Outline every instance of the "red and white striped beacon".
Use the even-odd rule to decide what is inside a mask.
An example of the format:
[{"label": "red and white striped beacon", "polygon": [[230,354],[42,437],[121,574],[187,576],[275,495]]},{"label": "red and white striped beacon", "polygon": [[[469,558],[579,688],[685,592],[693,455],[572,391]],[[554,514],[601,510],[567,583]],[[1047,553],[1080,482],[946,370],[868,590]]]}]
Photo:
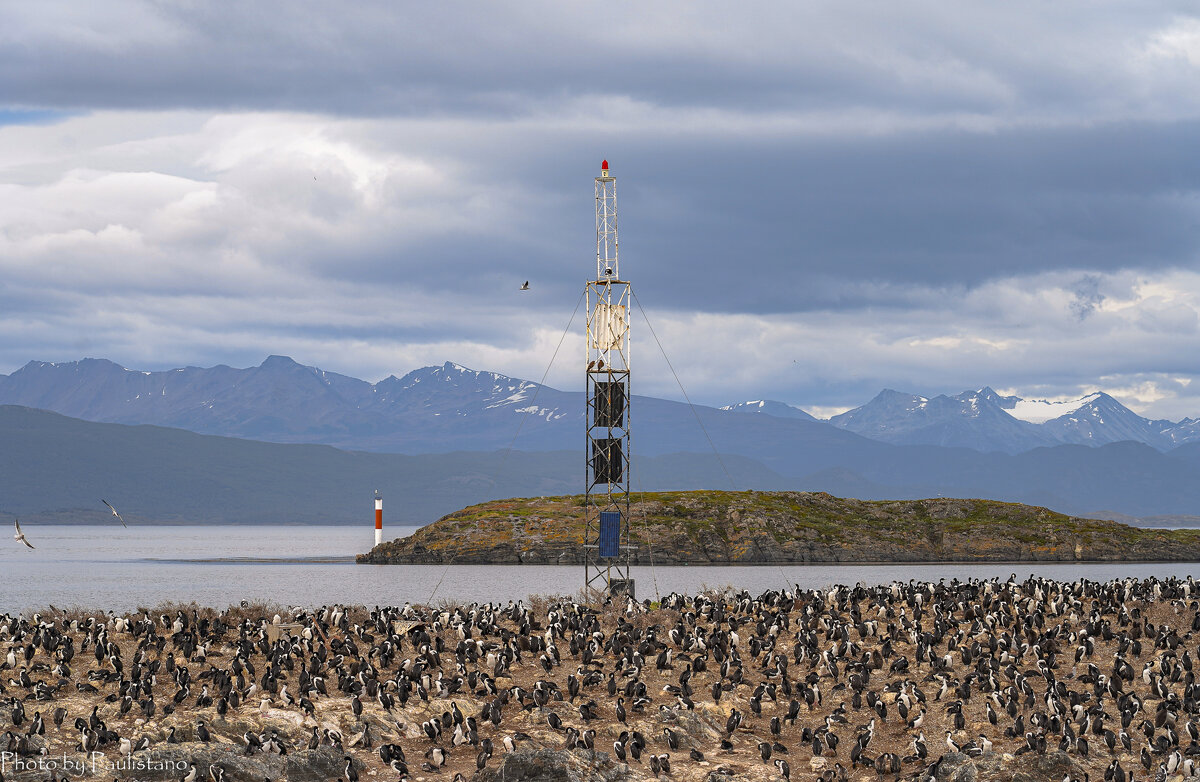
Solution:
[{"label": "red and white striped beacon", "polygon": [[379,490],[376,490],[374,499],[375,503],[375,546],[381,545],[382,539],[382,498]]}]

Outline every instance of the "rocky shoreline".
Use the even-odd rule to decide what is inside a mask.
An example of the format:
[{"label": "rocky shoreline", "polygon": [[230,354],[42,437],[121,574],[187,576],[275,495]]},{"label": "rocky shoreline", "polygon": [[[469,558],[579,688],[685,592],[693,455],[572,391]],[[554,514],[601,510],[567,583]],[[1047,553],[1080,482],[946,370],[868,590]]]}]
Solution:
[{"label": "rocky shoreline", "polygon": [[[1039,507],[982,500],[936,499],[905,501],[863,501],[807,492],[679,492],[637,494],[631,508],[634,565],[710,565],[850,563],[1092,562],[1111,561],[1164,562],[1200,561],[1200,530],[1143,529],[1109,521],[1070,517]],[[386,542],[355,559],[362,564],[529,564],[572,565],[583,564],[583,498],[568,496],[503,500],[476,505],[448,515],[408,537]]]}]

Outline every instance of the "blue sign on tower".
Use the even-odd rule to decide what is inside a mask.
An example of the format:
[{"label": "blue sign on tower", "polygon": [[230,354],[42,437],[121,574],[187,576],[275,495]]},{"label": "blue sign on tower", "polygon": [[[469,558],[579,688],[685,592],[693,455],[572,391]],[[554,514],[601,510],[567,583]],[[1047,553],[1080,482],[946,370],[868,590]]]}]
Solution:
[{"label": "blue sign on tower", "polygon": [[599,514],[600,524],[598,546],[598,556],[605,558],[616,558],[619,554],[619,546],[621,522],[621,513],[614,511],[603,511]]}]

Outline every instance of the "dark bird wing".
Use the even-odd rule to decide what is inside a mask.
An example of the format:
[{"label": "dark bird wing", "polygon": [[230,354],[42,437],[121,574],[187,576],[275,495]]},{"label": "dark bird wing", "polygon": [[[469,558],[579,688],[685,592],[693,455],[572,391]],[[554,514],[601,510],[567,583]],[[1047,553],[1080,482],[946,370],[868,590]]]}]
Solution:
[{"label": "dark bird wing", "polygon": [[116,510],[112,505],[102,498],[102,502],[109,508],[113,515],[117,517],[121,522],[123,526],[127,528],[127,526],[122,517]]}]

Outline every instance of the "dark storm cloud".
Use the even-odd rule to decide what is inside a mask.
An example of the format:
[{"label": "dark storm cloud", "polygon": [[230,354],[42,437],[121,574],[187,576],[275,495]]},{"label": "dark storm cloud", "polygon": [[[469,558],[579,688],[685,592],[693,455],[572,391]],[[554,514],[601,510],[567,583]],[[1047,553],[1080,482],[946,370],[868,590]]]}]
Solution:
[{"label": "dark storm cloud", "polygon": [[[512,172],[522,185],[512,193],[498,177],[496,196],[512,199],[513,221],[503,238],[495,234],[440,236],[407,254],[420,262],[423,283],[441,288],[462,286],[462,265],[492,257],[470,281],[485,285],[512,265],[529,270],[561,293],[575,288],[586,269],[586,254],[592,222],[588,163],[601,148],[629,175],[621,179],[623,266],[660,305],[730,312],[784,312],[864,306],[911,306],[903,286],[952,290],[1004,276],[1058,269],[1105,270],[1194,265],[1200,236],[1200,156],[1179,155],[1200,133],[1200,123],[1128,124],[1119,127],[1025,130],[982,135],[959,132],[909,133],[883,139],[754,139],[752,143],[706,138],[673,142],[661,138],[566,141],[571,166],[548,165],[531,149],[496,150],[498,171]],[[393,264],[385,254],[367,268],[399,278],[411,268]],[[876,299],[867,283],[887,284]]]},{"label": "dark storm cloud", "polygon": [[470,112],[501,116],[574,96],[620,95],[662,106],[711,106],[734,109],[860,107],[993,112],[1029,104],[1065,109],[1109,102],[1125,74],[1093,70],[1123,55],[1131,32],[1154,31],[1188,10],[1187,3],[1162,2],[1098,14],[1086,3],[1012,3],[1000,8],[970,3],[850,4],[790,7],[772,3],[612,3],[591,6],[550,2],[429,4],[284,2],[233,4],[116,1],[95,6],[32,4],[10,7],[0,55],[0,91],[11,103],[63,107],[278,109],[371,115]]},{"label": "dark storm cloud", "polygon": [[[70,24],[58,24],[52,12],[18,8],[0,54],[0,90],[12,103],[57,107],[277,109],[365,115],[451,113],[503,116],[570,96],[622,95],[664,106],[696,105],[738,108],[869,105],[984,108],[995,102],[966,84],[919,85],[888,66],[824,40],[827,36],[870,35],[873,25],[832,12],[804,13],[761,4],[736,11],[716,5],[685,4],[582,6],[557,3],[433,4],[403,6],[387,3],[340,5],[312,2],[235,5],[117,2],[91,9],[74,8]],[[940,29],[937,42],[901,42],[927,51],[903,55],[901,64],[919,65],[923,58],[953,66],[967,45]]]},{"label": "dark storm cloud", "polygon": [[671,181],[675,206],[668,214],[655,213],[653,203],[642,208],[635,193],[626,202],[637,220],[627,221],[626,244],[648,258],[645,281],[679,293],[680,304],[718,292],[731,310],[783,311],[838,305],[839,280],[857,283],[873,280],[934,286],[973,285],[995,277],[1057,269],[1157,268],[1197,263],[1200,238],[1200,156],[1179,154],[1200,134],[1200,123],[1174,125],[1018,132],[989,135],[930,134],[886,140],[782,145],[739,149],[718,144],[690,157],[676,149],[645,156],[651,188]]},{"label": "dark storm cloud", "polygon": [[[1200,156],[1180,154],[1200,132],[1188,97],[1172,93],[1177,67],[1143,64],[1160,31],[1179,24],[1185,5],[1170,2],[1094,16],[1035,4],[999,12],[983,5],[799,9],[681,4],[584,8],[559,4],[438,4],[402,8],[381,2],[334,7],[324,3],[219,5],[128,2],[79,11],[69,26],[33,5],[18,10],[0,49],[0,94],[13,104],[73,109],[107,108],[293,110],[373,117],[448,118],[461,124],[447,134],[414,142],[419,154],[454,156],[480,184],[518,178],[514,209],[524,193],[547,199],[509,217],[505,236],[491,224],[441,235],[408,253],[433,289],[458,284],[461,259],[511,255],[554,285],[563,252],[591,222],[575,199],[599,152],[633,175],[623,192],[625,240],[642,280],[664,305],[731,311],[791,311],[862,303],[847,287],[865,280],[930,286],[971,285],[999,276],[1055,269],[1158,268],[1194,262],[1200,227],[1194,194],[1200,191]],[[339,263],[339,273],[394,279],[411,273],[406,263],[382,263],[391,235],[370,236]],[[318,215],[338,208],[311,204]]]}]

